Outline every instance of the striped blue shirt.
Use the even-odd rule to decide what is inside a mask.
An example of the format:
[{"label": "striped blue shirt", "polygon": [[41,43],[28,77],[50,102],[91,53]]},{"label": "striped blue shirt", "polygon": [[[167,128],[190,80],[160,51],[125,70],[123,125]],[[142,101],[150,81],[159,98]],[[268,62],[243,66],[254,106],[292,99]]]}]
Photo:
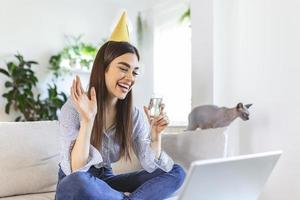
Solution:
[{"label": "striped blue shirt", "polygon": [[[145,119],[143,113],[135,107],[133,110],[133,149],[143,168],[150,173],[159,168],[168,173],[172,168],[174,163],[172,159],[162,150],[159,159],[155,159],[155,153],[150,146],[151,141],[149,123]],[[67,175],[71,174],[71,160],[70,162],[72,148],[79,133],[80,125],[80,116],[75,107],[70,96],[66,103],[62,107],[58,117],[60,130],[61,141],[60,164],[62,171]],[[104,167],[111,167],[111,163],[117,162],[120,158],[120,145],[115,141],[116,127],[114,126],[104,131],[101,149],[97,149],[92,145],[90,143],[89,152],[89,156],[86,164],[82,167],[73,172],[81,171],[86,172],[92,165],[97,168]]]}]

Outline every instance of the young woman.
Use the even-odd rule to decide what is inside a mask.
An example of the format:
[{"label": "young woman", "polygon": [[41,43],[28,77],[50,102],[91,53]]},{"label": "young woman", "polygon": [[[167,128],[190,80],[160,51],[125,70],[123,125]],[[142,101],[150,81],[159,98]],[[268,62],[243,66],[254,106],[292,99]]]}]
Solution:
[{"label": "young woman", "polygon": [[[136,48],[127,42],[119,41],[108,41],[101,47],[96,56],[91,73],[88,92],[84,92],[78,75],[73,82],[71,89],[71,94],[67,102],[63,105],[59,118],[62,139],[61,160],[59,164],[59,180],[57,185],[56,200],[86,200],[149,199],[154,200],[167,198],[182,185],[185,175],[184,170],[171,159],[161,148],[161,134],[168,124],[168,118],[162,107],[160,115],[154,118],[150,117],[148,107],[143,107],[148,120],[144,119],[143,112],[132,106],[132,91],[139,68],[139,54]],[[144,170],[126,174],[114,175],[110,164],[117,161],[122,157],[129,159],[131,150],[135,153]]]}]

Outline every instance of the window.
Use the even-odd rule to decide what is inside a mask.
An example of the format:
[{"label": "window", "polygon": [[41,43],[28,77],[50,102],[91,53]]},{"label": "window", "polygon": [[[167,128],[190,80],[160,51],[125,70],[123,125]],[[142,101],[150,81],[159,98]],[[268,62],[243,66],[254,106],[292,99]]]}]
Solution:
[{"label": "window", "polygon": [[163,95],[163,101],[166,105],[166,111],[170,119],[170,126],[185,126],[188,122],[188,115],[191,109],[191,29],[187,23],[180,23],[178,20],[181,14],[177,12],[173,17],[164,18],[164,22],[155,23],[154,32],[154,92]]}]

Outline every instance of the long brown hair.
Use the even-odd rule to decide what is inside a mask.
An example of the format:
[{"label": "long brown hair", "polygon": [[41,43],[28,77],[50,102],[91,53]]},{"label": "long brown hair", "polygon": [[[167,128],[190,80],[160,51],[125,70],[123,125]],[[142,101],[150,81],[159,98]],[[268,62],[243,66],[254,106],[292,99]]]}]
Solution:
[{"label": "long brown hair", "polygon": [[[134,46],[127,42],[119,42],[109,41],[102,45],[102,46],[99,50],[94,61],[93,66],[90,77],[88,92],[90,98],[90,91],[92,87],[95,87],[97,100],[97,115],[96,115],[92,131],[91,140],[91,144],[99,150],[102,146],[102,140],[105,122],[106,122],[106,115],[105,117],[106,109],[106,103],[108,95],[108,90],[105,83],[105,72],[107,71],[110,64],[114,59],[124,54],[128,53],[132,53],[136,55],[139,61],[139,55],[138,51]],[[116,106],[116,129],[115,140],[119,143],[120,147],[120,157],[131,160],[130,153],[132,149],[133,144],[132,131],[133,133],[132,110],[132,90],[130,90],[127,95],[125,99],[122,100],[118,99]]]}]

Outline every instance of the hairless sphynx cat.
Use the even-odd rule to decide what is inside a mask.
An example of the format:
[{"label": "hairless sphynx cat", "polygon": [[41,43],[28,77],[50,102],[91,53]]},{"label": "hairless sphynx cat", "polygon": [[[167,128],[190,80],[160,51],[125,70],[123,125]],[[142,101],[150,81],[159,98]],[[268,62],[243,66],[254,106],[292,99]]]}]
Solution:
[{"label": "hairless sphynx cat", "polygon": [[243,103],[238,103],[237,106],[236,106],[232,108],[220,107],[213,105],[204,105],[196,107],[192,110],[188,117],[188,125],[187,130],[196,130],[197,128],[204,129],[214,128],[225,127],[227,126],[238,117],[240,117],[243,121],[249,120],[249,115],[250,115],[248,110],[252,104],[243,105]]}]

